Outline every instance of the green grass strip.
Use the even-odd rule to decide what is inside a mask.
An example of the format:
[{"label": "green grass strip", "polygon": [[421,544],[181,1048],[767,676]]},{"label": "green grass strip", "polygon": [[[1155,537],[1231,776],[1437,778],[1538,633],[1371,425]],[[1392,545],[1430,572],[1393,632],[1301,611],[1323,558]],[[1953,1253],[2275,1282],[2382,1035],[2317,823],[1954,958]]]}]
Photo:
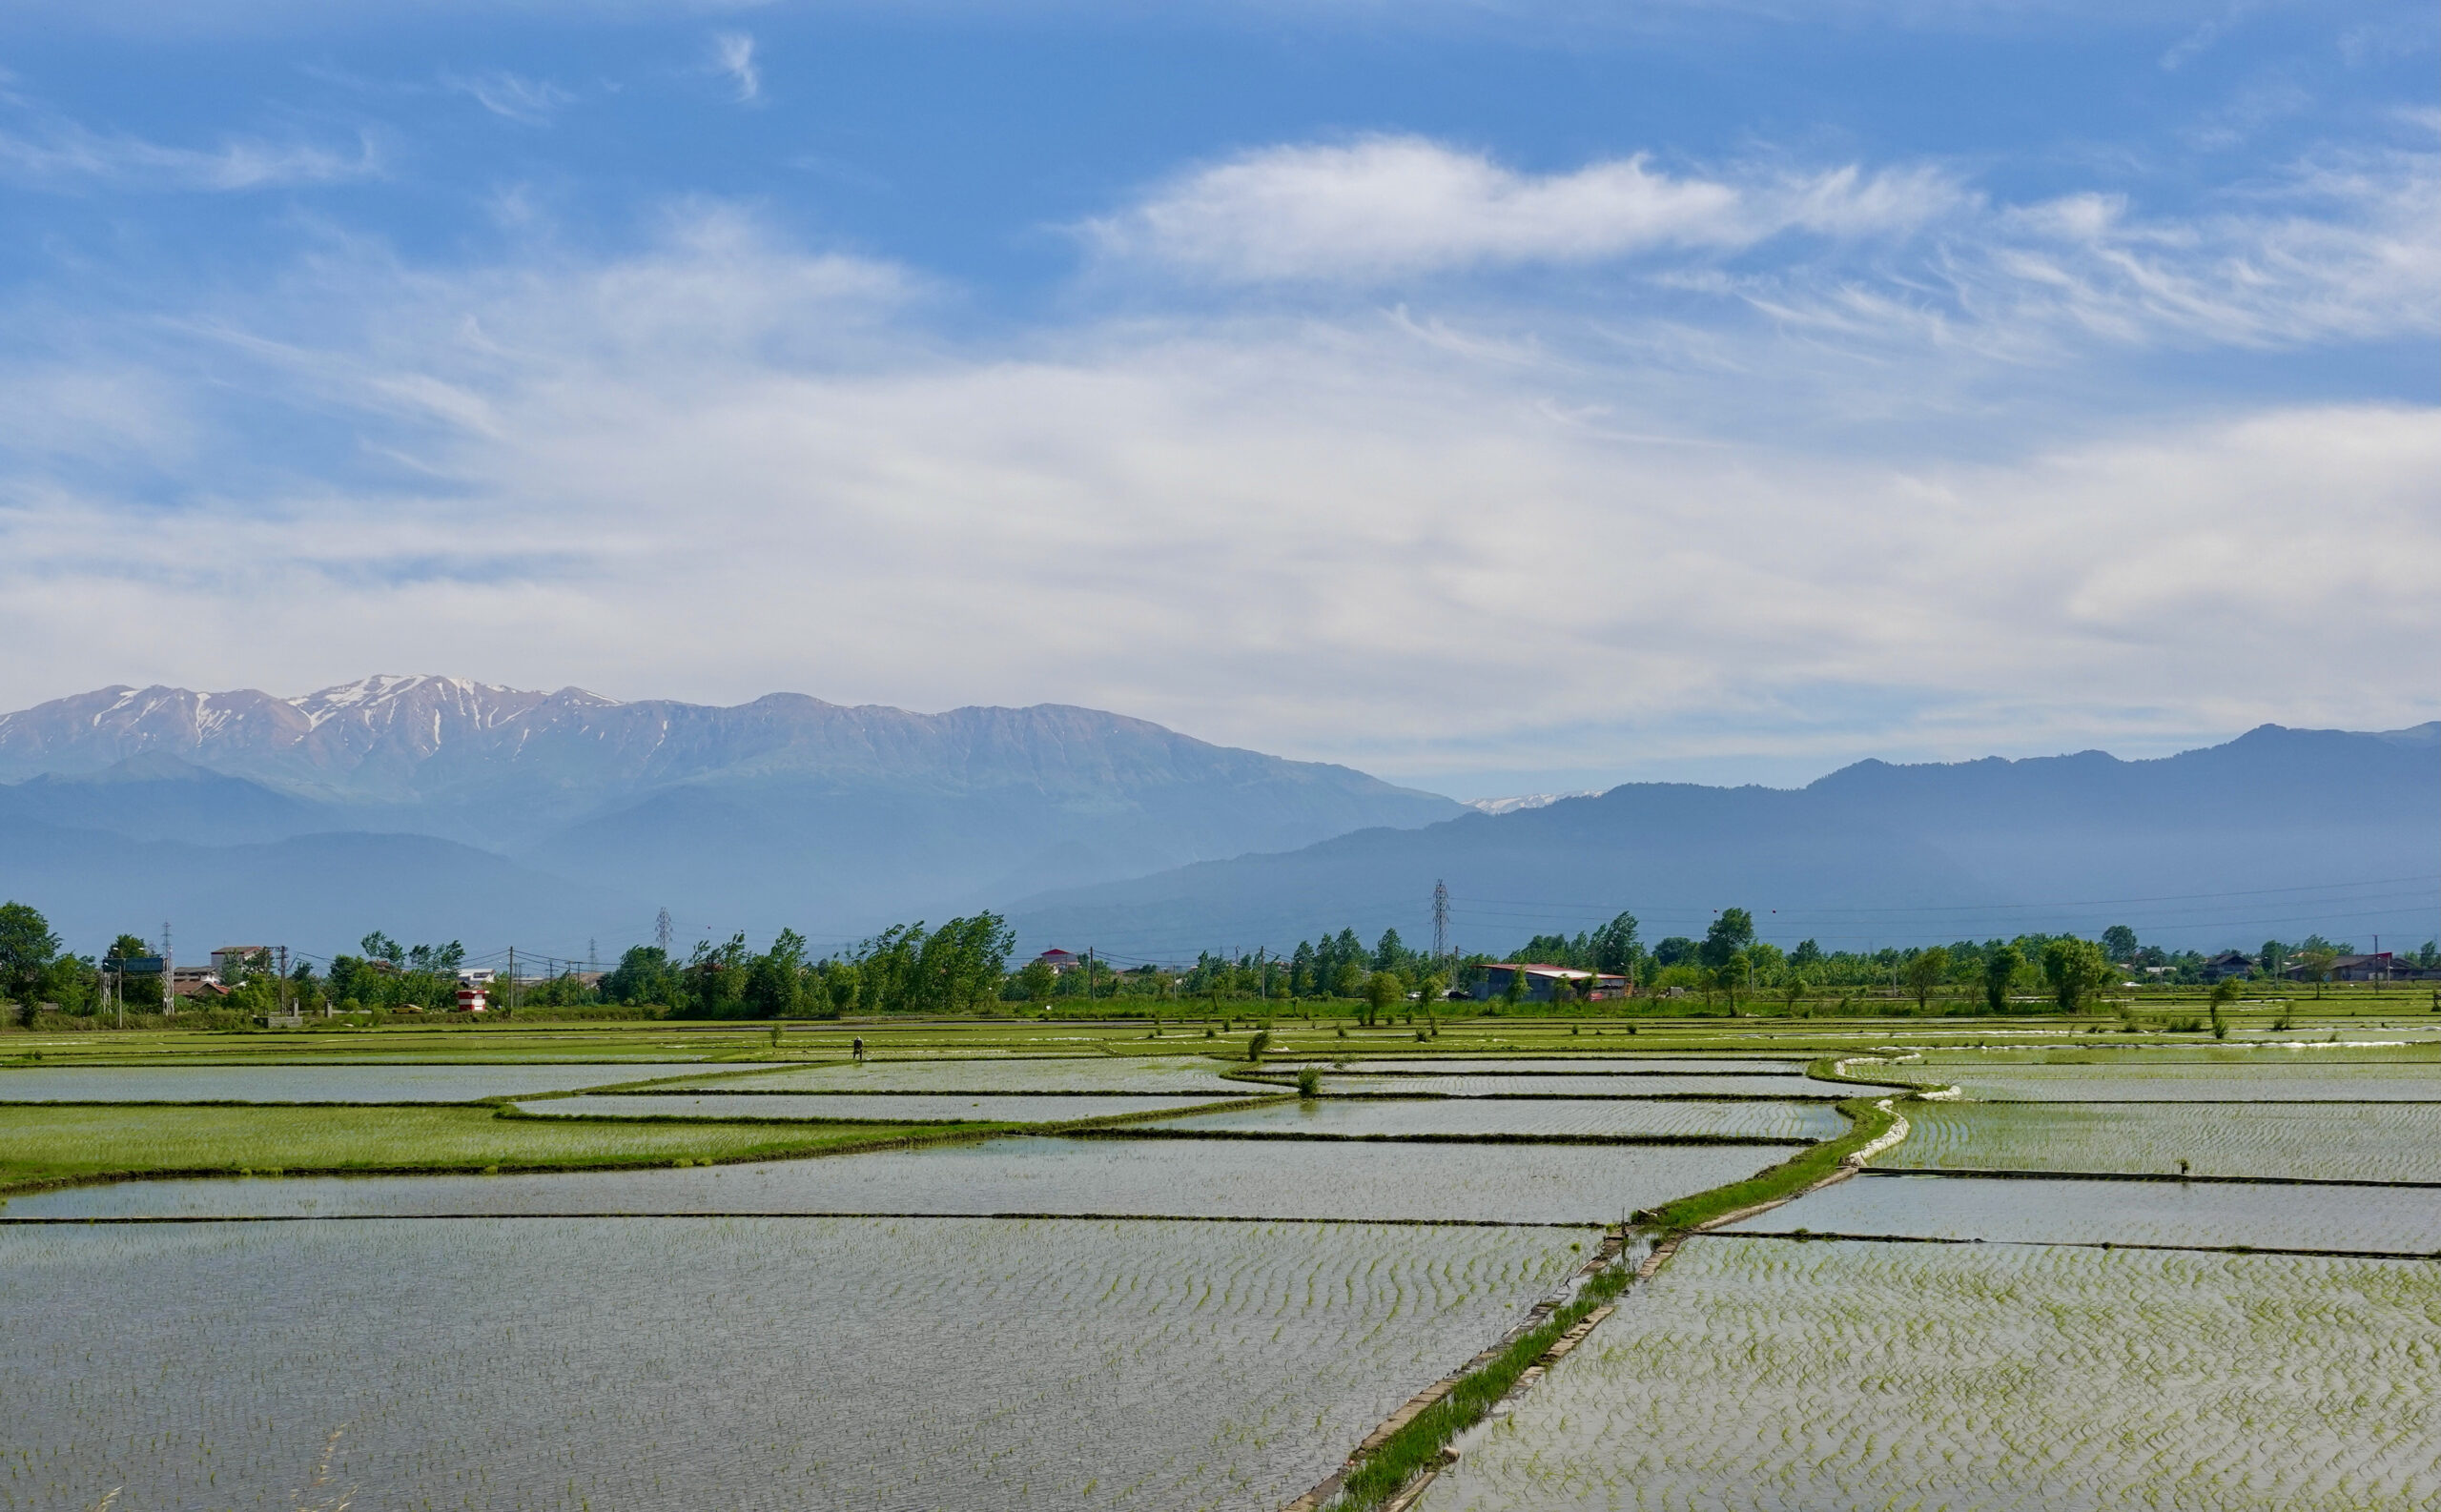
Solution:
[{"label": "green grass strip", "polygon": [[251,1173],[379,1174],[569,1170],[777,1159],[1035,1132],[1025,1126],[1001,1123],[912,1124],[800,1122],[790,1125],[605,1121],[524,1114],[482,1105],[353,1106],[50,1106],[0,1105],[0,1195],[81,1182]]},{"label": "green grass strip", "polygon": [[[1418,1472],[1439,1461],[1443,1448],[1457,1435],[1481,1420],[1567,1330],[1625,1288],[1633,1275],[1624,1262],[1595,1274],[1567,1306],[1508,1346],[1494,1359],[1463,1377],[1445,1397],[1387,1438],[1349,1474],[1330,1505],[1336,1512],[1362,1512],[1390,1501]],[[1847,1133],[1742,1181],[1683,1198],[1637,1216],[1640,1221],[1665,1235],[1689,1229],[1741,1209],[1796,1195],[1837,1172],[1844,1159],[1890,1130],[1897,1116],[1873,1098],[1855,1098],[1836,1105],[1851,1126]]]},{"label": "green grass strip", "polygon": [[1794,1196],[1836,1173],[1845,1159],[1892,1129],[1897,1115],[1878,1104],[1889,1099],[1855,1098],[1836,1105],[1851,1126],[1847,1134],[1806,1149],[1790,1159],[1744,1180],[1673,1201],[1640,1216],[1640,1220],[1666,1236],[1696,1227],[1743,1209]]},{"label": "green grass strip", "polygon": [[1380,1506],[1397,1495],[1418,1472],[1439,1461],[1446,1445],[1462,1432],[1482,1420],[1527,1369],[1538,1361],[1566,1332],[1626,1287],[1633,1272],[1619,1263],[1593,1275],[1569,1304],[1554,1311],[1545,1322],[1518,1338],[1491,1360],[1462,1378],[1446,1395],[1387,1438],[1346,1479],[1329,1507],[1354,1512]]}]

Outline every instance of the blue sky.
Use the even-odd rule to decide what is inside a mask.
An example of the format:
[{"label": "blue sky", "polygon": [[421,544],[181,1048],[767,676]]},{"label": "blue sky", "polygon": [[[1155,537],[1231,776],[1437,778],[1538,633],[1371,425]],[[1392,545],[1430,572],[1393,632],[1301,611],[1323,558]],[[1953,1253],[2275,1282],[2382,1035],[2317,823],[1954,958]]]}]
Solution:
[{"label": "blue sky", "polygon": [[1924,4],[518,6],[18,6],[0,22],[0,629],[10,706],[116,681],[298,691],[381,669],[727,702],[778,687],[920,708],[1052,700],[1118,708],[1217,740],[1349,763],[1461,795],[1665,777],[1796,782],[1851,759],[2178,749],[2264,722],[2391,727],[2441,715],[2435,334],[2441,318],[2441,23],[2429,5]]}]

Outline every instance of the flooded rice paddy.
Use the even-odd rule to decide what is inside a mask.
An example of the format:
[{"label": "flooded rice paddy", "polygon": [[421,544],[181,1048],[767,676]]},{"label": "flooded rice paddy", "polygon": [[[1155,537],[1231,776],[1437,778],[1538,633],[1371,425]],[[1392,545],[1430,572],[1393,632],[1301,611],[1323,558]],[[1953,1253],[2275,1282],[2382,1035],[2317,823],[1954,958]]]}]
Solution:
[{"label": "flooded rice paddy", "polygon": [[1442,1098],[1412,1101],[1323,1098],[1161,1119],[1156,1127],[1203,1132],[1303,1135],[1323,1138],[1474,1137],[1673,1138],[1731,1137],[1807,1141],[1833,1137],[1845,1131],[1847,1122],[1831,1105],[1810,1102]]},{"label": "flooded rice paddy", "polygon": [[1880,1068],[1858,1068],[1864,1073],[1927,1083],[1957,1085],[1969,1099],[1992,1101],[2222,1101],[2226,1102],[2422,1100],[2441,1103],[2441,1063],[2432,1060],[2332,1062],[2267,1054],[2245,1064],[1955,1064],[1935,1060]]},{"label": "flooded rice paddy", "polygon": [[1189,1054],[1133,1057],[1109,1056],[986,1060],[879,1061],[791,1069],[707,1084],[708,1089],[743,1092],[873,1093],[1038,1093],[1245,1095],[1259,1094],[1265,1089],[1221,1076],[1222,1063]]},{"label": "flooded rice paddy", "polygon": [[1450,1075],[1554,1074],[1722,1075],[1803,1074],[1803,1062],[1747,1057],[1694,1058],[1664,1054],[1642,1056],[1587,1054],[1578,1056],[1496,1059],[1446,1058],[1406,1060],[1367,1058],[1311,1062],[1326,1071],[1335,1070],[1367,1074]]},{"label": "flooded rice paddy", "polygon": [[173,1508],[697,1509],[1270,1508],[1312,1484],[1390,1409],[1499,1332],[1580,1261],[1593,1231],[1010,1220],[802,1219],[471,1220],[0,1231],[0,1397],[10,1447],[0,1509]]},{"label": "flooded rice paddy", "polygon": [[2098,1243],[2431,1255],[2441,1252],[2441,1189],[2202,1182],[1867,1175],[1831,1186],[1730,1228],[1740,1234],[1842,1234],[2026,1243]]},{"label": "flooded rice paddy", "polygon": [[1691,1096],[1773,1098],[1806,1097],[1849,1098],[1870,1089],[1804,1076],[1746,1074],[1586,1074],[1368,1075],[1353,1071],[1324,1074],[1323,1090],[1341,1093],[1488,1097],[1651,1097]]},{"label": "flooded rice paddy", "polygon": [[629,1062],[618,1063],[375,1065],[300,1065],[10,1068],[0,1070],[0,1102],[207,1102],[311,1103],[460,1102],[498,1096],[519,1096],[705,1073],[703,1064]]},{"label": "flooded rice paddy", "polygon": [[2398,1102],[2335,1103],[2267,1102],[2237,1110],[2219,1104],[2009,1103],[1932,1103],[1911,1106],[1909,1140],[1882,1157],[1881,1164],[1915,1168],[2170,1174],[2185,1160],[2192,1175],[2441,1183],[2441,1105]]},{"label": "flooded rice paddy", "polygon": [[[963,1121],[1053,1123],[1191,1110],[1222,1100],[1208,1095],[1151,1096],[1073,1094],[842,1093],[738,1093],[724,1092],[587,1095],[520,1103],[522,1111],[552,1116],[680,1117],[851,1121]],[[1274,1095],[1271,1089],[1245,1085],[1240,1096]]]},{"label": "flooded rice paddy", "polygon": [[1009,1136],[972,1143],[726,1166],[519,1175],[142,1181],[34,1193],[11,1198],[1,1217],[691,1213],[997,1215],[1025,1214],[1583,1224],[1619,1221],[1627,1214],[1744,1177],[1788,1154],[1769,1147],[1673,1146],[1590,1150],[1575,1146],[1338,1143]]},{"label": "flooded rice paddy", "polygon": [[1835,1508],[2017,1509],[2196,1508],[2307,1512],[2431,1506],[2441,1500],[2441,1267],[2429,1263],[2054,1248],[1956,1247],[1707,1237],[1695,1239],[1487,1432],[1423,1497],[1419,1512],[1539,1512],[1585,1508],[1813,1512]]}]

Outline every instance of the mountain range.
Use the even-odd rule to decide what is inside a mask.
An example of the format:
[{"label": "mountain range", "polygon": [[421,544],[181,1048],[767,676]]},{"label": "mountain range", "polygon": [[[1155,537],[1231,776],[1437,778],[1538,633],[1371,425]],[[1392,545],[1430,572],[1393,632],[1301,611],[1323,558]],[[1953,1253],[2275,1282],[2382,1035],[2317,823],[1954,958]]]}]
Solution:
[{"label": "mountain range", "polygon": [[1750,907],[1772,940],[1852,947],[2131,922],[2161,944],[2212,946],[2306,934],[2432,934],[2441,724],[2382,734],[2260,728],[2224,746],[2135,763],[2102,754],[1910,766],[1863,761],[1797,789],[1632,783],[1603,793],[1462,804],[1339,767],[1216,746],[1120,715],[1060,705],[918,713],[779,693],[730,707],[519,690],[445,677],[374,677],[302,696],[114,686],[0,716],[0,893],[40,906],[79,951],[171,920],[186,954],[225,943],[281,943],[327,955],[367,930],[579,959],[650,938],[657,909],[673,913],[679,941],[797,928],[823,949],[898,921],[992,908],[1012,914],[1024,949],[1092,946],[1118,959],[1180,959],[1203,949],[1279,947],[1343,926],[1428,939],[1433,885],[1448,884],[1457,946],[1503,951],[1536,931],[1583,929],[1630,908],[1651,937],[1699,932],[1714,908]]},{"label": "mountain range", "polygon": [[1363,830],[1288,852],[1205,863],[1118,885],[1071,889],[1022,902],[1015,919],[1024,936],[1131,957],[1165,958],[1213,944],[1276,947],[1343,925],[1428,941],[1435,884],[1448,888],[1453,949],[1504,952],[1536,932],[1587,930],[1624,909],[1637,914],[1646,939],[1702,935],[1716,909],[1749,908],[1766,940],[1853,950],[2132,925],[2148,943],[2209,950],[2319,933],[2357,945],[2414,945],[2441,931],[2441,723],[2383,734],[2262,727],[2224,745],[2154,760],[2122,761],[2099,750],[2050,758],[1901,766],[1864,760],[1796,789],[1639,783],[1499,814],[1473,813],[1416,830]]},{"label": "mountain range", "polygon": [[[581,941],[643,939],[666,905],[685,937],[790,927],[838,940],[900,919],[988,907],[1051,887],[1091,884],[1256,850],[1288,849],[1361,828],[1425,824],[1467,811],[1451,799],[1395,787],[1348,768],[1210,745],[1138,720],[1070,705],[957,709],[933,716],[779,693],[730,707],[504,688],[455,678],[379,676],[289,699],[261,692],[110,687],[0,717],[0,889],[48,903],[73,940],[184,914],[202,934],[312,935],[319,951],[373,928],[440,937],[538,931],[569,955]],[[336,896],[327,859],[354,848],[365,862]],[[359,927],[323,918],[352,892]],[[239,871],[251,880],[237,892],[208,880]],[[129,844],[187,847],[175,852],[130,851]]]}]

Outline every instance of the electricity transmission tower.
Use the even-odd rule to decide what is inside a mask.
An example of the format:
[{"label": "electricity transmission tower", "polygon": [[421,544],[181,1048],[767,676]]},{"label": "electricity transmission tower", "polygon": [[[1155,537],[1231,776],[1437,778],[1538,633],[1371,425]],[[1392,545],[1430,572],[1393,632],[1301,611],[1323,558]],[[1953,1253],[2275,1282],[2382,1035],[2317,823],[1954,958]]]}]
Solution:
[{"label": "electricity transmission tower", "polygon": [[672,923],[668,910],[665,908],[659,910],[655,928],[656,943],[666,959],[671,947]]},{"label": "electricity transmission tower", "polygon": [[1437,881],[1433,895],[1433,955],[1436,960],[1447,959],[1448,954],[1448,892],[1445,881]]}]

